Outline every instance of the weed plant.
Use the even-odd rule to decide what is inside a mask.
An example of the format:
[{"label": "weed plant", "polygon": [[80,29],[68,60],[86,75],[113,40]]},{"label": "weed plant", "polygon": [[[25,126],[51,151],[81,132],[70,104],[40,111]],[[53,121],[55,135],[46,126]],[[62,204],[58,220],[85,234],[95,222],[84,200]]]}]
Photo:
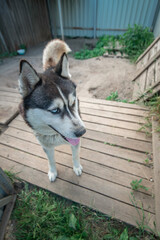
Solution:
[{"label": "weed plant", "polygon": [[125,99],[119,99],[118,93],[116,90],[115,92],[111,92],[109,96],[105,98],[107,99],[105,100],[114,101],[121,102],[133,104],[136,102],[134,101],[129,101]]},{"label": "weed plant", "polygon": [[145,227],[140,232],[140,230],[112,219],[103,214],[93,211],[86,207],[73,203],[72,202],[56,196],[48,192],[41,189],[33,188],[29,188],[28,185],[25,185],[25,189],[19,194],[17,199],[15,208],[12,215],[12,218],[15,222],[15,232],[16,240],[34,240],[32,239],[41,240],[105,240],[109,239],[118,240],[127,240],[156,239],[153,234],[145,232]]},{"label": "weed plant", "polygon": [[131,61],[135,62],[138,58],[144,51],[152,42],[154,40],[154,36],[152,32],[147,27],[143,27],[135,24],[132,28],[129,26],[127,30],[123,35],[115,36],[103,36],[99,38],[93,50],[90,50],[86,48],[81,50],[80,51],[75,53],[74,56],[77,59],[86,59],[95,57],[100,56],[102,56],[106,51],[116,53],[116,43],[120,43],[118,44],[123,47],[120,50],[123,55],[123,53],[127,54]]},{"label": "weed plant", "polygon": [[139,191],[137,190],[143,189],[147,191],[148,191],[148,188],[146,187],[142,184],[140,183],[142,183],[142,179],[138,180],[136,180],[138,179],[134,180],[130,183],[132,190]]},{"label": "weed plant", "polygon": [[132,61],[136,61],[138,58],[153,41],[154,40],[154,36],[152,32],[148,29],[150,28],[140,26],[135,24],[134,27],[130,27],[129,25],[128,29],[123,35],[121,39],[121,44],[123,45],[123,49],[124,51],[129,57]]}]

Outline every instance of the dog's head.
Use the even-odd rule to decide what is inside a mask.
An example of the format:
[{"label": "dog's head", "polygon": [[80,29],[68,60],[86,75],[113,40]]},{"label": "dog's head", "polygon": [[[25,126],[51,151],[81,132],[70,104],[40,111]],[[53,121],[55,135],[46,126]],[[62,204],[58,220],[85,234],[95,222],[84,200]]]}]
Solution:
[{"label": "dog's head", "polygon": [[55,67],[52,66],[45,70],[42,74],[38,74],[35,70],[27,61],[23,60],[20,63],[20,67],[19,86],[20,92],[23,98],[23,115],[27,123],[37,132],[41,134],[47,135],[51,135],[59,133],[64,139],[74,145],[76,142],[76,140],[84,134],[86,130],[80,116],[78,100],[76,94],[76,86],[69,78],[70,76],[68,68],[68,60],[67,55],[63,53],[59,61]]}]

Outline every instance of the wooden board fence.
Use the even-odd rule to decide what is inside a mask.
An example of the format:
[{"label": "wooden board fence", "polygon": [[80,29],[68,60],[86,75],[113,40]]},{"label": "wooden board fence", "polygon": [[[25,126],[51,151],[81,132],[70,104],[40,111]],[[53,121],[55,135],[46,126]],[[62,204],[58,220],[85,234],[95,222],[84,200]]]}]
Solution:
[{"label": "wooden board fence", "polygon": [[137,70],[136,74],[133,79],[134,86],[133,95],[133,100],[144,100],[144,101],[150,98],[156,93],[160,91],[160,37],[158,37],[147,49],[139,58],[137,61]]}]

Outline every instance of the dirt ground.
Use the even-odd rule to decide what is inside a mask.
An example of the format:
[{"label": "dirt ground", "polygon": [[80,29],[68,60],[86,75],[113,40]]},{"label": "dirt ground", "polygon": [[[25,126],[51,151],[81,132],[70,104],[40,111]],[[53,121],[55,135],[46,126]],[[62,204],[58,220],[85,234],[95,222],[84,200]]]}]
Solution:
[{"label": "dirt ground", "polygon": [[[70,56],[69,57],[70,67],[70,71],[72,76],[72,80],[77,84],[77,88],[78,96],[88,97],[92,97],[105,99],[112,92],[118,91],[119,97],[121,99],[126,99],[131,100],[132,97],[133,87],[131,80],[134,73],[136,69],[135,65],[131,63],[128,59],[112,58],[99,57],[86,60],[77,60]],[[19,67],[19,62],[21,58],[28,60],[38,72],[42,72],[42,55],[43,49],[46,43],[43,43],[38,46],[28,49],[26,53],[23,57],[18,56],[2,60],[0,64],[0,86],[17,87],[17,83]],[[85,46],[90,40],[80,39],[68,39],[67,42],[72,50],[75,51],[79,50]]]}]

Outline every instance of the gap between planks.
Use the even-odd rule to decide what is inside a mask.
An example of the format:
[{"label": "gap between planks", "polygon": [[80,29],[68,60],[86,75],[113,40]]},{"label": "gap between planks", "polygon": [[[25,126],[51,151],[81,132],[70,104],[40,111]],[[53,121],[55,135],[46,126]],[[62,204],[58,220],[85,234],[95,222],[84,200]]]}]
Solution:
[{"label": "gap between planks", "polygon": [[[137,175],[140,177],[148,180],[153,177],[153,173],[152,169],[148,167],[141,164],[134,163],[124,159],[120,159],[119,157],[115,156],[107,155],[103,153],[96,152],[91,149],[87,149],[82,147],[81,150],[81,158],[94,163],[111,168],[117,169],[117,165],[118,167],[118,171],[123,171],[122,176],[125,172],[130,173],[133,175]],[[23,131],[21,136],[19,131],[12,134],[8,128],[7,133],[11,135],[2,134],[4,135],[0,138],[1,143],[23,151],[28,152],[34,155],[38,153],[40,157],[44,157],[46,156],[42,148],[38,143],[34,135],[32,134],[27,134],[23,135]],[[61,153],[62,155],[65,154],[71,155],[71,151],[69,147],[70,146],[65,145],[64,146],[60,146],[56,148],[56,151]],[[19,136],[20,137],[15,139],[14,134]],[[151,184],[149,180],[150,185]]]},{"label": "gap between planks", "polygon": [[[104,144],[117,145],[115,146],[120,147],[137,151],[146,153],[146,152],[150,153],[152,150],[152,144],[149,142],[145,142],[137,140],[131,139],[127,139],[121,136],[118,136],[100,132],[87,129],[87,130],[83,138],[92,140],[96,141],[101,142]],[[15,128],[18,132],[18,129],[26,132],[33,133],[33,132],[25,123],[25,126],[23,126],[23,123],[21,126],[17,126],[13,125],[10,124],[9,128]],[[22,121],[24,122],[23,119]]]},{"label": "gap between planks", "polygon": [[[136,176],[132,175],[127,172],[123,172],[118,169],[111,168],[106,165],[101,165],[97,162],[90,161],[86,158],[81,158],[81,162],[84,168],[84,173],[103,179],[116,184],[121,185],[130,189],[132,189],[131,188],[130,184],[132,180],[135,180]],[[26,149],[22,150],[21,148],[15,148],[5,145],[0,145],[1,152],[1,156],[6,158],[10,160],[17,161],[25,165],[29,164],[30,167],[34,168],[38,167],[36,163],[38,158],[42,166],[44,165],[44,160],[48,161],[47,160],[45,155],[44,152],[40,152],[39,155],[33,155],[36,153],[32,151],[28,152],[27,153]],[[72,168],[72,164],[71,161],[72,157],[71,154],[66,154],[68,153],[64,152],[55,151],[56,160],[57,164],[64,165],[64,166]],[[144,186],[148,187],[149,189],[147,192],[142,189],[139,191],[144,193],[152,196],[153,185],[154,187],[153,182],[151,182],[143,178],[143,182]],[[46,165],[47,167],[47,163],[46,161]],[[122,166],[123,168],[123,164],[122,162]]]},{"label": "gap between planks", "polygon": [[[124,129],[116,127],[112,127],[104,125],[94,124],[96,123],[85,122],[85,125],[87,129],[92,130],[99,132],[106,133],[108,134],[120,136],[126,138],[144,141],[147,142],[151,142],[151,137],[148,137],[144,132],[131,130],[127,129]],[[18,121],[16,118],[15,121],[14,119],[10,125],[11,126],[22,129],[26,129],[24,130],[31,132],[32,130],[28,128],[26,127],[28,127],[24,121]]]},{"label": "gap between planks", "polygon": [[[148,154],[144,153],[142,153],[127,149],[114,146],[107,145],[103,143],[94,141],[89,139],[82,138],[82,141],[81,146],[84,148],[92,150],[95,152],[98,152],[118,157],[124,159],[128,161],[132,161],[137,163],[144,164],[146,159],[148,156]],[[10,128],[6,130],[2,137],[2,138],[6,137],[10,135],[18,139],[27,140],[36,143],[34,142],[36,141],[31,139],[35,139],[32,133],[31,132],[29,133],[22,131],[17,131],[17,130],[13,128]],[[63,148],[61,147],[61,146],[56,147],[59,149]],[[64,148],[68,145],[64,145],[63,147]]]},{"label": "gap between planks", "polygon": [[[57,180],[60,179],[81,187],[98,193],[102,195],[122,202],[131,206],[132,206],[132,202],[130,201],[131,193],[131,189],[121,185],[117,184],[89,174],[84,172],[83,173],[81,177],[77,177],[73,171],[71,167],[68,167],[61,164],[62,165],[58,164],[56,165],[58,172],[58,176]],[[135,192],[135,195],[137,203],[137,207],[141,209],[141,204],[143,204],[143,207],[145,211],[149,212],[154,213],[154,200],[152,196],[141,192]],[[46,179],[49,181],[47,173],[48,171],[48,166],[47,161],[43,160],[43,164],[41,163],[40,158],[36,158],[36,167],[33,169],[46,173]],[[33,160],[28,162],[24,160],[23,164],[22,164],[21,159],[15,159],[17,160],[12,159],[13,164],[21,164],[23,165],[32,168],[33,164],[32,165]],[[4,158],[4,161],[8,159],[0,156],[1,162]]]},{"label": "gap between planks", "polygon": [[124,114],[139,116],[145,117],[148,113],[148,111],[136,109],[126,108],[114,106],[110,106],[97,104],[93,103],[80,102],[80,108],[82,107],[86,108],[95,109],[99,110],[108,111]]},{"label": "gap between planks", "polygon": [[[85,114],[81,114],[82,118],[83,121],[85,122],[89,122],[97,124],[104,125],[112,127],[122,128],[130,130],[139,131],[140,128],[144,126],[143,125],[138,123],[133,123],[125,121],[112,119],[108,118],[101,117]],[[20,115],[17,119],[15,120],[24,121]],[[144,132],[144,130],[143,130],[140,132]]]},{"label": "gap between planks", "polygon": [[125,103],[121,102],[114,101],[110,101],[102,99],[90,98],[81,97],[79,98],[80,102],[91,103],[111,106],[121,107],[124,108],[135,109],[148,111],[148,109],[144,106],[140,106],[136,104]]}]

